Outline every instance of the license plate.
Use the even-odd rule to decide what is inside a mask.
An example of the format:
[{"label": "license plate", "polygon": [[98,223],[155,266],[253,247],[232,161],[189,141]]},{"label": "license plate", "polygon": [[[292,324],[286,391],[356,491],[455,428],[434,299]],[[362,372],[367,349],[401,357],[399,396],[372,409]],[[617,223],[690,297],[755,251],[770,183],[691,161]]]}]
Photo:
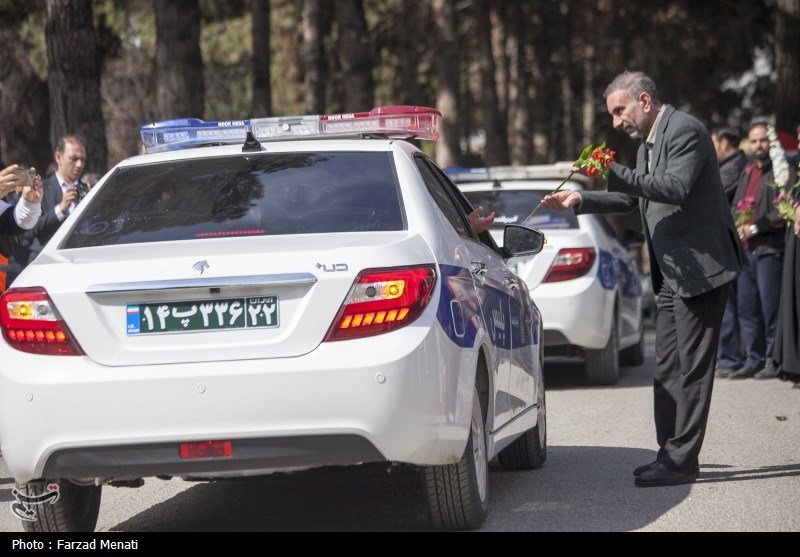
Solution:
[{"label": "license plate", "polygon": [[187,301],[152,304],[127,304],[126,309],[128,335],[170,333],[226,329],[279,328],[279,301],[277,296],[262,296],[208,301]]}]

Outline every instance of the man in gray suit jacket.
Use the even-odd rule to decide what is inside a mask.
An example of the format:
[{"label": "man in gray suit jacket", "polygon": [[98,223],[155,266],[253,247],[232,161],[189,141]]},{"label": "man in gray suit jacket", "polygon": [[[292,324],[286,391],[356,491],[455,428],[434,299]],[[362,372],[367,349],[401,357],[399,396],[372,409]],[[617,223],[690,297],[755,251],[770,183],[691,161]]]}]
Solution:
[{"label": "man in gray suit jacket", "polygon": [[730,284],[741,271],[743,256],[730,208],[721,184],[716,153],[706,128],[695,118],[668,105],[662,106],[656,86],[648,76],[640,72],[624,72],[615,78],[605,91],[604,97],[615,128],[640,141],[635,170],[615,163],[609,169],[608,191],[561,191],[545,198],[542,203],[547,208],[561,210],[574,206],[576,213],[625,213],[639,208],[649,251],[653,289],[657,296],[656,323],[656,367],[654,381],[654,414],[659,449],[655,461],[634,469],[635,485],[643,487],[693,483],[699,473],[699,454],[704,437],[711,399],[720,326]]}]

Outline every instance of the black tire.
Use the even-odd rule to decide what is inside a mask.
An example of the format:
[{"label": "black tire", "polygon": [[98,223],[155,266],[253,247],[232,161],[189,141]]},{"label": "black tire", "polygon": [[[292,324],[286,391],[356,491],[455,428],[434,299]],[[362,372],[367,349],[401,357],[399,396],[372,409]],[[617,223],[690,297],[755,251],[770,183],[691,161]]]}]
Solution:
[{"label": "black tire", "polygon": [[96,528],[99,513],[102,487],[93,485],[85,486],[76,485],[66,480],[49,480],[17,485],[17,489],[22,496],[38,498],[52,491],[47,489],[50,484],[58,484],[59,497],[54,503],[46,502],[39,504],[29,504],[28,509],[33,511],[31,517],[35,520],[22,520],[23,529],[27,532],[92,532]]},{"label": "black tire", "polygon": [[509,470],[527,470],[541,468],[547,459],[547,451],[546,402],[544,380],[540,374],[539,386],[537,401],[537,426],[525,432],[507,447],[498,453],[498,461],[503,468]]},{"label": "black tire", "polygon": [[484,422],[477,391],[473,391],[473,407],[470,433],[464,453],[457,464],[424,467],[423,472],[424,484],[432,522],[435,527],[442,530],[461,530],[478,528],[483,524],[488,512],[488,462],[485,439]]},{"label": "black tire", "polygon": [[644,362],[644,345],[645,341],[644,336],[644,323],[642,319],[640,322],[639,338],[636,344],[624,349],[619,352],[619,362],[621,366],[630,367],[641,366]]},{"label": "black tire", "polygon": [[607,344],[604,348],[597,350],[585,349],[585,360],[586,376],[587,380],[590,385],[613,385],[617,383],[619,378],[619,341],[618,334],[617,321],[616,316],[612,319],[612,324],[609,337]]}]

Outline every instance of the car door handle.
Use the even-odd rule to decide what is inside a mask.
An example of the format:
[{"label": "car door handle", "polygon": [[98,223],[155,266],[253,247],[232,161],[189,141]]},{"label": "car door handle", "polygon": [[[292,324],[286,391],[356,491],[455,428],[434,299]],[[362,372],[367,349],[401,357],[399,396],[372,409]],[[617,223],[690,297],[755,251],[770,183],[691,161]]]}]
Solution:
[{"label": "car door handle", "polygon": [[471,262],[470,265],[470,272],[477,277],[481,279],[484,279],[488,271],[486,264],[479,262]]},{"label": "car door handle", "polygon": [[505,276],[504,281],[505,286],[513,291],[520,289],[520,283],[517,278],[513,277]]}]

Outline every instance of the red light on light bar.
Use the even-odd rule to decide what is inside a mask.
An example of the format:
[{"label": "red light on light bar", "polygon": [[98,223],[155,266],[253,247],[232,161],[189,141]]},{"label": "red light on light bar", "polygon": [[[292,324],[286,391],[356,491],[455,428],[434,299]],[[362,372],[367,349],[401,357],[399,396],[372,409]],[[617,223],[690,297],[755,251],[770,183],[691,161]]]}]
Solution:
[{"label": "red light on light bar", "polygon": [[215,441],[185,442],[180,444],[180,457],[184,459],[207,458],[232,457],[232,444],[230,440],[225,441]]}]

